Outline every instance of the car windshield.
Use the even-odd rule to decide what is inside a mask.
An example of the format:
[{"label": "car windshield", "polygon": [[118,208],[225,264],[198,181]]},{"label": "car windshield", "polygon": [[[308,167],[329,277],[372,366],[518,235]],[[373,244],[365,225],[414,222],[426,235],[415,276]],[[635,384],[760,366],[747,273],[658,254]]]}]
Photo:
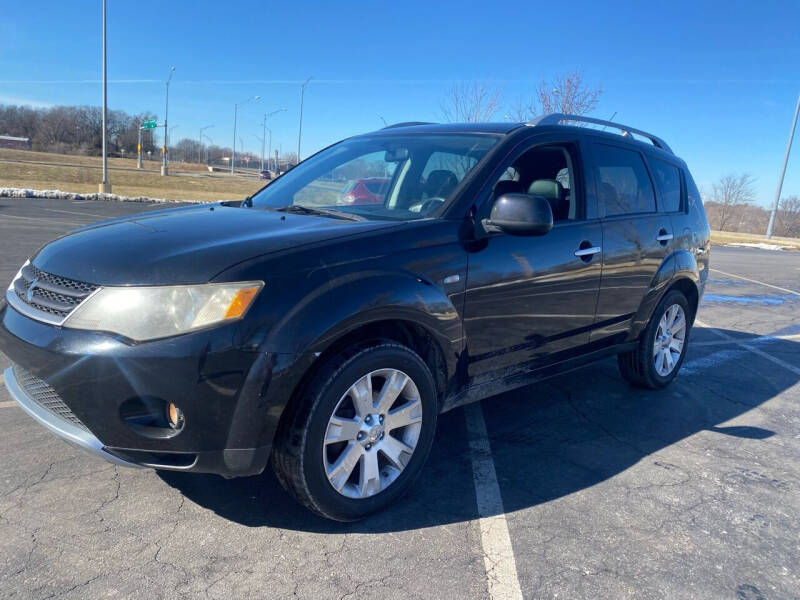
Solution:
[{"label": "car windshield", "polygon": [[333,146],[308,159],[254,195],[249,204],[255,208],[327,214],[354,218],[408,220],[423,218],[431,215],[450,199],[461,182],[499,140],[499,136],[491,135],[446,134],[416,135],[380,135],[351,138]]}]

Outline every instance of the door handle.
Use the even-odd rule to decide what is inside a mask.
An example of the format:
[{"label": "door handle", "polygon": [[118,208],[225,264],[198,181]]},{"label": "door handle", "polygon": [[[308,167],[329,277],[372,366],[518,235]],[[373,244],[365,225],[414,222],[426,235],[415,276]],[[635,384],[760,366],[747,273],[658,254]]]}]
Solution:
[{"label": "door handle", "polygon": [[674,237],[672,233],[668,233],[665,229],[661,229],[658,234],[656,238],[657,241],[662,242],[666,242],[673,239],[673,237]]},{"label": "door handle", "polygon": [[587,248],[582,248],[575,251],[575,256],[581,258],[594,255],[600,253],[603,249],[600,247],[589,247]]}]

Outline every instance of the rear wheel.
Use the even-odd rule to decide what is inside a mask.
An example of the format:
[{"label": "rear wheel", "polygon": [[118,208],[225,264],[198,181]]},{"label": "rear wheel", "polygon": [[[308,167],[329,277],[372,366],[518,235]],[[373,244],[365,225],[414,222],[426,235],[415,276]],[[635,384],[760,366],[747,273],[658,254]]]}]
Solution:
[{"label": "rear wheel", "polygon": [[656,390],[667,385],[676,377],[684,359],[689,338],[690,328],[689,318],[690,310],[687,300],[681,292],[674,290],[667,293],[655,310],[647,327],[642,334],[635,350],[618,355],[618,364],[622,376],[632,384]]},{"label": "rear wheel", "polygon": [[364,348],[353,349],[330,360],[318,373],[282,428],[273,455],[274,470],[284,487],[303,504],[324,517],[345,521],[358,519],[389,505],[408,489],[420,471],[430,450],[435,430],[437,412],[435,388],[431,373],[420,357],[407,348],[391,341]]}]

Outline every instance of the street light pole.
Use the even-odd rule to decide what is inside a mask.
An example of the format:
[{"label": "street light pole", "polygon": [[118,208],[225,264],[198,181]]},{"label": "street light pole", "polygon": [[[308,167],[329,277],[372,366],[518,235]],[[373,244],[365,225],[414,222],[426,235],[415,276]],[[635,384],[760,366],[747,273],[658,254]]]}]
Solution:
[{"label": "street light pole", "polygon": [[163,150],[161,174],[163,176],[168,176],[168,140],[169,136],[168,125],[168,107],[169,87],[172,76],[175,70],[174,66],[172,65],[168,79],[166,83],[165,116],[164,121],[164,146]]},{"label": "street light pole", "polygon": [[252,97],[251,97],[246,100],[235,105],[234,112],[233,144],[231,162],[231,170],[230,172],[233,176],[235,165],[235,159],[236,151],[235,153],[236,141],[237,138],[236,133],[237,123],[238,107],[243,105],[252,100],[259,100],[261,97],[257,95]]},{"label": "street light pole", "polygon": [[[272,132],[271,128],[266,128],[269,133],[269,141],[267,158],[269,163],[271,161],[272,145]],[[277,171],[277,168],[274,170]]]},{"label": "street light pole", "polygon": [[[210,162],[209,148],[207,147],[205,148],[206,160],[206,161],[207,166]],[[210,144],[214,143],[212,139],[208,136],[204,134],[201,134],[201,144],[203,136]]]},{"label": "street light pole", "polygon": [[[264,118],[262,122],[262,147],[261,166],[261,170],[264,171],[264,141],[266,138],[266,133],[267,129],[266,125],[268,118],[280,112],[284,112],[287,110],[284,106],[283,108],[277,109],[269,113],[264,113]],[[271,129],[270,131],[270,154],[271,152]],[[267,154],[267,159],[269,162],[269,154]]]},{"label": "street light pole", "polygon": [[108,178],[107,153],[107,71],[106,14],[106,0],[103,0],[102,5],[102,107],[102,181],[99,187],[100,193],[110,193],[112,188]]},{"label": "street light pole", "polygon": [[771,238],[777,211],[779,207],[780,197],[791,148],[800,110],[800,94],[798,98],[788,141],[783,162],[781,173],[779,179],[773,206],[771,212],[766,235],[767,240]]},{"label": "street light pole", "polygon": [[302,129],[303,112],[304,96],[304,92],[305,88],[309,82],[314,78],[311,76],[302,84],[301,88],[300,107],[298,140],[297,153],[297,162],[300,162],[301,143]]},{"label": "street light pole", "polygon": [[199,143],[200,145],[198,149],[198,163],[202,162],[203,133],[206,129],[214,127],[214,125],[210,125],[200,128],[199,133]]},{"label": "street light pole", "polygon": [[264,127],[264,131],[262,133],[262,137],[260,138],[261,144],[261,165],[260,170],[264,172],[265,144],[265,138],[266,118],[263,123]]}]

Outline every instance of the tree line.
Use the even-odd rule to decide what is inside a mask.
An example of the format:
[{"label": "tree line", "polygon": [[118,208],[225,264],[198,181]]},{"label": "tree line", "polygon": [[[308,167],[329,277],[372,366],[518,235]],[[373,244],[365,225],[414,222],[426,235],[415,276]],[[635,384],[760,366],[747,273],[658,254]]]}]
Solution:
[{"label": "tree line", "polygon": [[[30,106],[0,105],[0,135],[29,138],[32,150],[65,154],[102,155],[102,113],[100,107],[88,106],[58,106],[43,108],[35,108]],[[137,152],[139,128],[144,121],[159,119],[155,113],[130,114],[120,110],[109,110],[107,116],[108,153],[112,156],[134,157]],[[190,162],[223,163],[223,157],[231,157],[231,147],[201,144],[196,139],[184,138],[170,145],[170,160]],[[163,130],[142,130],[142,149],[145,159],[160,160]],[[282,161],[292,160],[295,155],[282,157]]]},{"label": "tree line", "polygon": [[[770,210],[756,204],[755,179],[748,173],[725,175],[711,185],[711,189],[705,194],[704,203],[711,228],[722,231],[762,234],[766,231],[769,220]],[[780,199],[774,226],[774,235],[781,237],[800,237],[800,197],[793,195]]]}]

